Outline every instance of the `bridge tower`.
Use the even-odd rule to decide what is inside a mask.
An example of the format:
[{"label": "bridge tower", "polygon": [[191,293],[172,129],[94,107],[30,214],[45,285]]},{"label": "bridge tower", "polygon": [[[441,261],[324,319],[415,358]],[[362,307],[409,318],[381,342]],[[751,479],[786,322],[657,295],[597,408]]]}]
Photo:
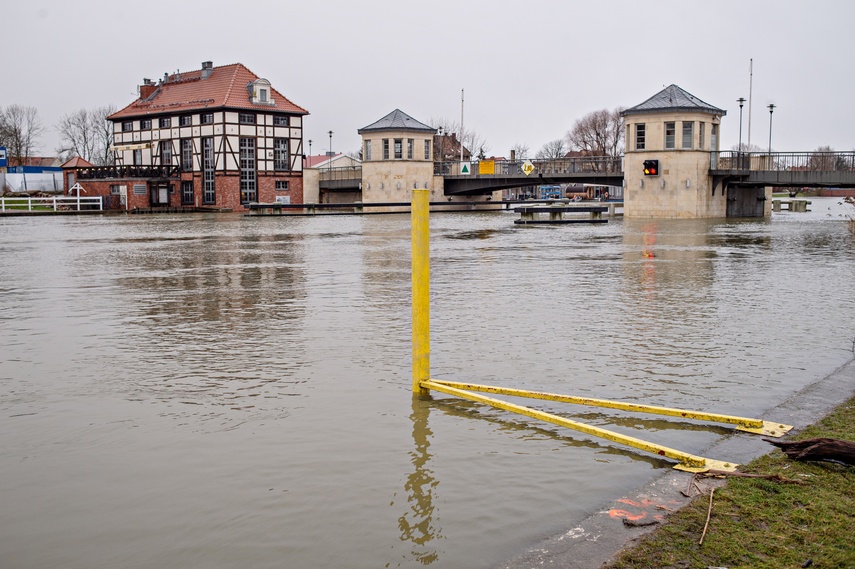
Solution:
[{"label": "bridge tower", "polygon": [[625,217],[686,218],[726,217],[727,213],[727,197],[721,186],[717,189],[710,174],[712,153],[719,150],[719,134],[720,120],[727,112],[706,103],[677,86],[672,84],[640,104],[622,111],[626,126],[626,148],[624,166],[624,213]]},{"label": "bridge tower", "polygon": [[410,202],[412,189],[430,189],[430,201],[440,201],[444,192],[443,177],[434,175],[433,138],[437,131],[397,109],[384,117],[357,131],[362,137],[363,160],[362,165],[362,201],[366,204],[373,202]]}]

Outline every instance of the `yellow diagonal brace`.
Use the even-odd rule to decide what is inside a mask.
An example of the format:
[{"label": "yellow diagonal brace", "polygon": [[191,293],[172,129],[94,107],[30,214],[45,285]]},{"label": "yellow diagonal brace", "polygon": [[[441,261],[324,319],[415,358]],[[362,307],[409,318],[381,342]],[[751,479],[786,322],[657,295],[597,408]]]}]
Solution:
[{"label": "yellow diagonal brace", "polygon": [[458,382],[454,382],[431,379],[432,382],[459,389],[512,396],[615,409],[636,412],[654,414],[736,425],[737,430],[774,437],[780,437],[793,428],[789,425],[756,419],[734,416],[646,405],[599,399],[507,388],[503,388],[483,385]]},{"label": "yellow diagonal brace", "polygon": [[477,394],[467,390],[451,386],[446,382],[429,380],[420,382],[420,387],[437,391],[461,398],[486,404],[494,407],[551,423],[661,456],[680,461],[674,468],[692,472],[704,472],[711,469],[717,470],[734,471],[738,465],[731,463],[704,458],[632,437],[597,427],[581,423],[555,415],[497,399]]}]

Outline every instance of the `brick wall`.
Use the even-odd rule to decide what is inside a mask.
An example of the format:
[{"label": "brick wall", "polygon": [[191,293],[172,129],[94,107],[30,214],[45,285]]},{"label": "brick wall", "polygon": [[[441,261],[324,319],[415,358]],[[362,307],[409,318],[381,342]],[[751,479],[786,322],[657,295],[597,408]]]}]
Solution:
[{"label": "brick wall", "polygon": [[[248,211],[240,202],[240,174],[216,174],[216,204],[204,204],[202,176],[198,173],[182,173],[179,179],[172,179],[168,182],[172,187],[172,192],[168,194],[169,206],[175,207],[191,205],[182,203],[181,181],[192,181],[194,188],[194,206],[200,207],[204,206],[220,208],[228,208],[234,211]],[[127,187],[128,209],[151,207],[151,191],[152,185],[147,179],[90,179],[78,181],[84,189],[83,196],[106,196],[105,206],[112,209],[121,209],[119,195],[111,195],[111,186],[122,185]],[[276,201],[276,196],[290,196],[290,203],[303,203],[303,180],[300,174],[287,176],[279,175],[273,176],[259,175],[258,180],[258,201],[264,203],[272,203]],[[278,180],[287,180],[289,189],[285,191],[277,191],[274,184]],[[146,185],[146,193],[137,195],[133,193],[133,185]],[[65,188],[64,194],[68,194],[68,188]]]}]

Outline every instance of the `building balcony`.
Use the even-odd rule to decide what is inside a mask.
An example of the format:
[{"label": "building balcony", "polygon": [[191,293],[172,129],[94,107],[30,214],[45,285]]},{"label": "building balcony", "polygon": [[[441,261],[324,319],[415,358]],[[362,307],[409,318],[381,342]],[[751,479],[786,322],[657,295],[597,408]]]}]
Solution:
[{"label": "building balcony", "polygon": [[77,168],[77,178],[81,180],[104,179],[167,179],[177,177],[181,170],[180,166],[97,166],[81,168]]}]

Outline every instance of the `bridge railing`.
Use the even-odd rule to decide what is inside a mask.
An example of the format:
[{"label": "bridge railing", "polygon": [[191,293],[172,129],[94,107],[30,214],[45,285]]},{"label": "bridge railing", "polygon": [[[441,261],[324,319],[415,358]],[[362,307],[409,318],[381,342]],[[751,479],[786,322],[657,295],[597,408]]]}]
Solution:
[{"label": "bridge railing", "polygon": [[345,166],[347,167],[319,168],[319,181],[339,181],[361,179],[362,175],[362,166]]},{"label": "bridge railing", "polygon": [[718,170],[778,171],[803,171],[826,172],[855,171],[855,152],[749,152],[725,151],[725,152],[711,152],[711,169]]},{"label": "bridge railing", "polygon": [[[622,156],[612,157],[599,157],[582,157],[547,159],[512,160],[495,160],[473,161],[470,164],[472,175],[513,176],[526,175],[524,168],[529,161],[533,167],[531,174],[614,173],[622,173]],[[453,176],[465,175],[461,170],[462,165],[459,161],[434,162],[434,175]]]}]

